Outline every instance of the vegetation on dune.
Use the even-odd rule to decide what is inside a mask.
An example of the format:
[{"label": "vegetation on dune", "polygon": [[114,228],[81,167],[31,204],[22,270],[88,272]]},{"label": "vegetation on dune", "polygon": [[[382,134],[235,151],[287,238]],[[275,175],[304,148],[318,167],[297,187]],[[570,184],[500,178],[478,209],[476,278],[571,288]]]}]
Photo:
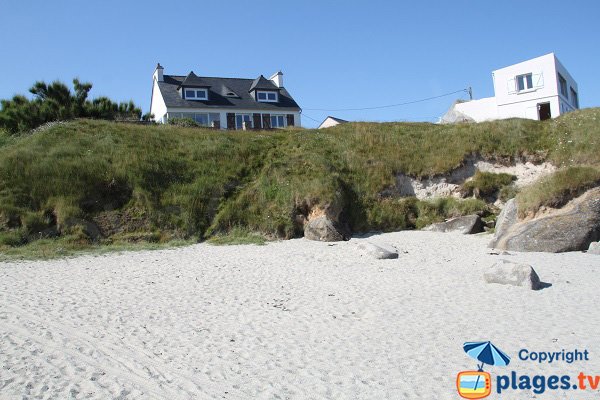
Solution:
[{"label": "vegetation on dune", "polygon": [[465,182],[461,187],[461,193],[466,197],[474,196],[477,198],[485,198],[496,194],[505,187],[511,185],[514,180],[516,180],[516,176],[504,173],[498,173],[482,172],[478,170],[472,178],[472,179]]},{"label": "vegetation on dune", "polygon": [[564,205],[572,199],[580,195],[587,190],[600,185],[600,169],[587,166],[573,166],[559,170],[554,173],[523,189],[517,196],[517,202],[519,206],[519,215],[522,217],[533,214],[543,207],[549,207],[558,208]]},{"label": "vegetation on dune", "polygon": [[[47,84],[41,81],[36,82],[29,90],[34,97],[32,101],[22,95],[16,95],[10,100],[1,100],[0,119],[0,128],[11,134],[28,131],[49,122],[69,120],[75,118],[91,118],[112,120],[121,119],[130,119],[139,120],[141,116],[141,110],[131,101],[124,103],[116,103],[106,97],[101,97],[88,101],[88,94],[92,87],[91,83],[82,83],[77,79],[73,79],[74,93],[64,83],[57,81]],[[2,135],[0,131],[0,147],[2,144]]]},{"label": "vegetation on dune", "polygon": [[[54,243],[66,249],[66,243],[78,247],[131,242],[159,244],[174,240],[200,240],[218,236],[220,242],[229,232],[231,238],[247,236],[249,231],[270,238],[290,238],[302,235],[302,222],[315,209],[339,207],[343,219],[354,232],[419,228],[449,217],[477,212],[484,215],[489,212],[485,203],[477,199],[462,200],[446,199],[427,202],[385,194],[396,185],[396,173],[422,177],[446,173],[460,166],[471,154],[499,160],[523,158],[550,161],[562,167],[585,165],[600,167],[600,109],[589,109],[568,114],[552,121],[507,120],[477,124],[440,125],[425,123],[349,123],[325,130],[217,131],[195,127],[165,126],[144,126],[93,120],[78,120],[57,125],[29,134],[0,136],[0,251],[6,252]],[[497,188],[508,181],[507,177],[481,175],[473,180],[479,189]],[[81,221],[94,222],[102,232],[102,237],[90,237]]]}]

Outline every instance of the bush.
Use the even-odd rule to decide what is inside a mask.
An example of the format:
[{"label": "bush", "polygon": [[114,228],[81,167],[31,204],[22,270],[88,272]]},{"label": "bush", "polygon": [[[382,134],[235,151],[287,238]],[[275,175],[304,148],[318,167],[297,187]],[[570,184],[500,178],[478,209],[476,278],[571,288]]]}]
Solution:
[{"label": "bush", "polygon": [[470,199],[460,200],[453,198],[440,198],[430,201],[418,201],[418,217],[416,221],[416,228],[420,229],[437,222],[441,222],[449,218],[467,215],[476,214],[484,216],[488,214],[488,209],[487,205],[484,201],[477,199]]},{"label": "bush", "polygon": [[169,118],[168,122],[170,125],[182,127],[201,127],[201,125],[194,120],[190,118]]},{"label": "bush", "polygon": [[415,198],[406,198],[404,199],[385,199],[376,202],[367,208],[367,219],[366,227],[370,230],[378,230],[386,232],[410,229],[414,229],[419,211],[417,206],[418,200]]},{"label": "bush", "polygon": [[534,184],[523,189],[517,196],[517,200],[519,207],[519,215],[522,217],[535,213],[542,207],[552,207],[557,208],[563,206],[572,199],[580,195],[589,189],[600,185],[600,169],[583,166],[565,168],[557,171],[553,174],[543,178]]},{"label": "bush", "polygon": [[3,246],[16,247],[24,245],[27,243],[27,236],[26,231],[22,230],[13,230],[15,231],[0,232],[0,250],[2,245]]},{"label": "bush", "polygon": [[474,195],[477,198],[485,198],[496,195],[502,188],[511,184],[517,177],[513,175],[504,173],[499,173],[481,172],[478,169],[472,179],[464,183],[461,188],[461,194],[464,196],[469,197]]}]

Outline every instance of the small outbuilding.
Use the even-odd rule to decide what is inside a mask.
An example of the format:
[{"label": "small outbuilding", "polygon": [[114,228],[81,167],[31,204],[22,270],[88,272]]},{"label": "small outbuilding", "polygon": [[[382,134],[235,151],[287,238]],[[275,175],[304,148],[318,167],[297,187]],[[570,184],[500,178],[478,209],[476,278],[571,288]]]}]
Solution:
[{"label": "small outbuilding", "polygon": [[348,121],[330,116],[327,116],[325,120],[319,125],[318,129],[327,128],[335,126],[343,123],[347,123]]}]

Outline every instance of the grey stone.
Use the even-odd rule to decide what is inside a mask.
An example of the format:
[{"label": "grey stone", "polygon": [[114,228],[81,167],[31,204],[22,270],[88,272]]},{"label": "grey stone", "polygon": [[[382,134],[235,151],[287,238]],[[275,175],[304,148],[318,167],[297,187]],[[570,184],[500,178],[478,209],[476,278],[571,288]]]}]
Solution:
[{"label": "grey stone", "polygon": [[488,283],[495,283],[523,287],[533,290],[537,290],[543,288],[541,281],[535,270],[529,265],[516,263],[506,260],[499,260],[484,272],[484,280]]},{"label": "grey stone", "polygon": [[332,241],[341,241],[345,239],[344,235],[339,227],[326,216],[320,216],[307,222],[304,227],[304,237],[310,240],[331,242]]},{"label": "grey stone", "polygon": [[473,234],[483,232],[485,224],[484,224],[479,215],[470,215],[453,218],[445,222],[433,224],[423,230],[438,232],[459,232],[465,234]]},{"label": "grey stone", "polygon": [[590,243],[587,253],[590,254],[600,255],[600,242],[594,242]]},{"label": "grey stone", "polygon": [[499,238],[506,233],[507,230],[517,222],[518,218],[518,209],[516,199],[513,198],[508,201],[498,216],[496,220],[494,236],[492,240],[488,246],[494,248]]},{"label": "grey stone", "polygon": [[372,257],[376,259],[398,259],[398,251],[394,248],[390,246],[382,244],[376,244],[366,241],[362,241],[364,242],[359,243],[357,247],[362,254]]},{"label": "grey stone", "polygon": [[587,249],[591,242],[600,240],[600,187],[588,191],[581,196],[573,200],[561,209],[552,212],[544,216],[530,220],[515,223],[502,230],[498,236],[489,245],[498,249],[516,251],[551,252],[583,251]]}]

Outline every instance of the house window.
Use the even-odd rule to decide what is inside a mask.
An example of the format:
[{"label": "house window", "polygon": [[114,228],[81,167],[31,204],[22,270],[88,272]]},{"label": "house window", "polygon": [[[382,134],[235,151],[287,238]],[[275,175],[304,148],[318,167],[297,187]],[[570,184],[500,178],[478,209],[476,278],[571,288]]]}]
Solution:
[{"label": "house window", "polygon": [[245,121],[247,129],[248,128],[253,128],[252,117],[250,114],[236,114],[236,129],[243,129],[243,124]]},{"label": "house window", "polygon": [[572,87],[570,88],[572,105],[577,109],[579,108],[578,97],[577,93]]},{"label": "house window", "polygon": [[220,113],[174,113],[170,112],[168,115],[168,120],[179,119],[191,119],[203,126],[211,127],[213,123],[220,123]]},{"label": "house window", "polygon": [[184,91],[185,99],[194,100],[207,100],[208,98],[208,94],[206,89],[184,89]]},{"label": "house window", "polygon": [[258,101],[263,102],[276,102],[278,101],[278,97],[276,92],[258,91],[257,92],[257,97]]},{"label": "house window", "polygon": [[528,90],[533,88],[533,80],[531,72],[530,74],[526,74],[520,75],[516,77],[517,87],[517,91],[521,91]]},{"label": "house window", "polygon": [[281,115],[272,115],[271,118],[271,127],[274,128],[285,128],[285,124],[286,120],[285,116]]},{"label": "house window", "polygon": [[565,78],[564,78],[559,72],[558,77],[560,92],[564,97],[568,99],[567,83]]}]

